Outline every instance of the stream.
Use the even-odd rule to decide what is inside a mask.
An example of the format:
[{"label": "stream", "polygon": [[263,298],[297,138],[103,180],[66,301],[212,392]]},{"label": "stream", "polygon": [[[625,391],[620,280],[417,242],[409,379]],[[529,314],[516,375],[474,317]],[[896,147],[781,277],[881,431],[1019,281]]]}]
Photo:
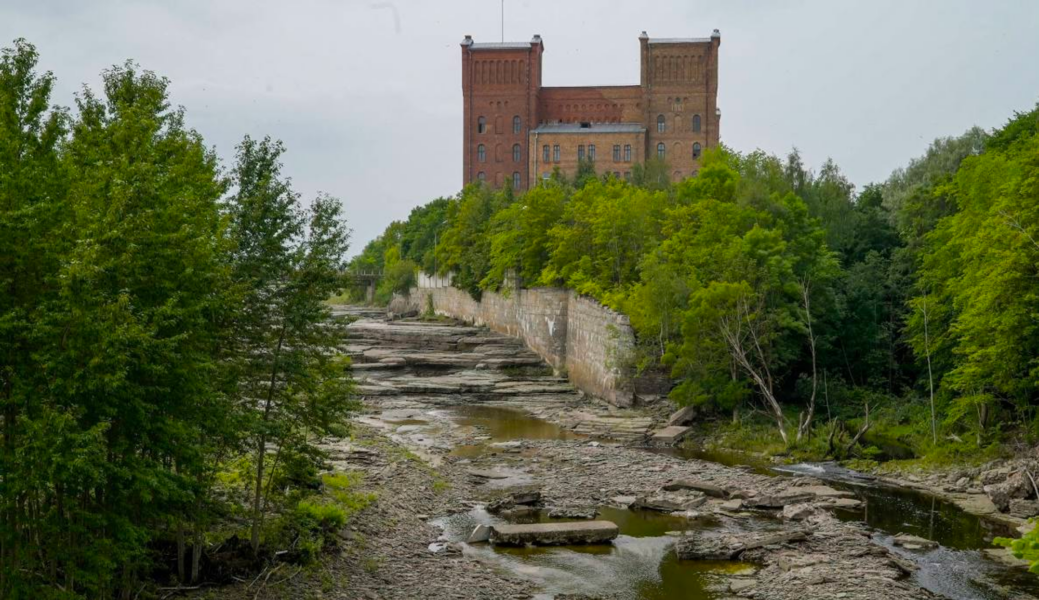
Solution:
[{"label": "stream", "polygon": [[[832,487],[853,492],[863,502],[862,509],[838,509],[835,514],[842,520],[863,521],[877,532],[874,540],[913,561],[921,568],[914,576],[922,587],[953,600],[998,600],[1014,594],[1020,598],[1039,597],[1039,578],[1021,569],[1008,569],[984,557],[980,550],[993,547],[992,538],[1013,534],[1009,527],[969,514],[952,504],[917,491],[875,485],[870,478],[830,463],[778,466],[741,453],[712,450],[676,448],[649,448],[645,450],[688,459],[706,460],[777,477],[807,475],[826,481]],[[612,546],[515,549],[473,545],[468,551],[537,580],[550,594],[571,593],[595,594],[609,592],[641,600],[714,599],[729,596],[713,584],[711,574],[753,572],[753,565],[737,562],[678,561],[668,548],[671,541],[665,533],[689,527],[689,521],[659,512],[600,507],[599,517],[619,524],[621,535]],[[548,422],[516,410],[496,406],[468,405],[444,409],[458,426],[472,428],[490,436],[486,443],[459,447],[453,453],[468,457],[488,450],[487,444],[534,439],[576,439],[577,435]],[[504,522],[481,509],[443,519],[438,524],[445,528],[445,540],[461,541],[476,524],[491,524]],[[938,542],[939,548],[925,551],[911,551],[893,546],[892,537],[900,533],[908,533]],[[547,515],[539,514],[532,518],[510,520],[516,522],[548,521]],[[697,523],[697,527],[710,528],[711,523]]]}]

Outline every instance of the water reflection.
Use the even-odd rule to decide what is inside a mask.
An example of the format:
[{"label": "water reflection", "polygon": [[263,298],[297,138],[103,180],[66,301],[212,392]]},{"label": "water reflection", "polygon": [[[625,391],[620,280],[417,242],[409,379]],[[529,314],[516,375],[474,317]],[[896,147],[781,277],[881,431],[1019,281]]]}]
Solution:
[{"label": "water reflection", "polygon": [[[579,546],[513,548],[476,545],[465,548],[468,554],[527,578],[541,587],[549,597],[559,594],[588,594],[635,600],[715,600],[726,596],[727,586],[725,577],[736,573],[753,572],[754,566],[734,561],[679,561],[671,550],[672,538],[665,533],[695,527],[711,526],[653,511],[633,511],[610,507],[601,507],[597,518],[618,523],[621,534],[612,544]],[[488,524],[500,523],[504,521],[480,508],[435,521],[444,529],[444,539],[461,541],[477,523]],[[533,511],[510,521],[537,522],[555,521],[543,511]]]}]

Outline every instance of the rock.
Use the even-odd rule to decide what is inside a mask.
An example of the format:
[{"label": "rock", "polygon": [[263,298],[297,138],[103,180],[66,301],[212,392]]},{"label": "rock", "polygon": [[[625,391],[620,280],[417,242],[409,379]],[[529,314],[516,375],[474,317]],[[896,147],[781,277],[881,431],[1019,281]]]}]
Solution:
[{"label": "rock", "polygon": [[532,505],[538,503],[541,498],[541,492],[537,490],[528,490],[526,491],[521,491],[513,492],[511,497],[514,504],[521,505]]},{"label": "rock", "polygon": [[806,503],[804,504],[788,505],[783,508],[782,515],[783,519],[794,521],[801,521],[806,519],[816,512],[816,509],[811,505]]},{"label": "rock", "polygon": [[748,499],[744,501],[744,505],[749,507],[761,509],[780,509],[788,505],[800,503],[816,498],[814,494],[807,493],[795,493],[793,494],[785,494],[777,496],[760,496]]},{"label": "rock", "polygon": [[756,534],[735,535],[717,534],[696,531],[676,541],[676,552],[679,558],[685,560],[735,560],[746,551],[773,545],[805,541],[808,536],[807,532],[798,530],[785,532]]},{"label": "rock", "polygon": [[852,509],[861,507],[862,503],[860,500],[853,498],[835,498],[827,502],[829,506],[836,508]]},{"label": "rock", "polygon": [[667,427],[653,431],[650,435],[649,441],[654,444],[661,445],[672,445],[678,443],[691,432],[691,428],[682,426],[669,426]]},{"label": "rock", "polygon": [[564,519],[594,519],[597,515],[599,511],[595,508],[557,508],[550,509],[548,516],[551,518]]},{"label": "rock", "polygon": [[757,580],[749,578],[741,578],[737,579],[733,579],[729,584],[729,588],[732,593],[738,593],[753,587],[757,584]]},{"label": "rock", "polygon": [[982,488],[996,506],[1000,512],[1008,512],[1012,499],[1027,499],[1034,494],[1034,489],[1030,480],[1023,470],[1012,473],[1001,483],[989,484]]},{"label": "rock", "polygon": [[1009,505],[1009,514],[1013,516],[1026,519],[1034,516],[1039,515],[1039,501],[1033,500],[1011,499]]},{"label": "rock", "polygon": [[903,547],[909,550],[920,550],[937,548],[939,543],[917,536],[906,534],[898,534],[893,539],[894,545]]},{"label": "rock", "polygon": [[980,474],[979,478],[982,485],[990,485],[1002,482],[1009,476],[1012,470],[1010,467],[1003,467],[985,471]]},{"label": "rock", "polygon": [[466,541],[471,544],[481,542],[488,542],[491,534],[491,527],[481,524],[476,526]]},{"label": "rock", "polygon": [[706,502],[706,497],[702,495],[696,495],[665,492],[651,496],[640,497],[633,503],[632,508],[639,508],[663,512],[677,512],[694,509],[700,506]]},{"label": "rock", "polygon": [[689,490],[699,492],[707,496],[724,499],[728,499],[730,495],[728,491],[718,486],[709,483],[687,480],[676,480],[662,486],[665,491]]},{"label": "rock", "polygon": [[510,475],[495,471],[480,469],[468,469],[466,474],[479,479],[507,479]]},{"label": "rock", "polygon": [[743,501],[739,499],[734,499],[722,503],[719,508],[724,511],[729,512],[737,512],[741,510],[743,506]]},{"label": "rock", "polygon": [[686,406],[673,413],[668,420],[668,426],[678,426],[689,425],[695,418],[697,414],[696,408],[693,406]]},{"label": "rock", "polygon": [[983,549],[982,552],[985,557],[1009,567],[1014,568],[1028,569],[1031,566],[1029,561],[1015,557],[1008,548],[992,548],[990,549]]},{"label": "rock", "polygon": [[493,544],[514,546],[535,545],[552,545],[595,544],[606,543],[616,538],[619,533],[618,525],[608,521],[590,521],[588,522],[546,523],[518,525],[497,525],[493,527],[490,539]]},{"label": "rock", "polygon": [[838,490],[828,486],[822,485],[810,485],[797,488],[799,492],[813,494],[819,498],[834,498],[839,497],[854,498],[855,494],[853,492],[842,490]]},{"label": "rock", "polygon": [[610,501],[614,504],[620,506],[624,508],[628,508],[632,505],[637,501],[637,497],[632,495],[618,495],[610,498]]},{"label": "rock", "polygon": [[959,478],[956,482],[956,487],[962,489],[966,489],[970,482],[969,478],[965,476]]}]

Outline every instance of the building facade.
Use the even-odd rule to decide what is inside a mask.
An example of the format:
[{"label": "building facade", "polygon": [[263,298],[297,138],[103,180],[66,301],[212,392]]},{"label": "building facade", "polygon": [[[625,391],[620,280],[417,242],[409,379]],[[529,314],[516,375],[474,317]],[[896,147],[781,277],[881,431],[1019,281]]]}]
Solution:
[{"label": "building facade", "polygon": [[697,173],[702,151],[719,143],[720,110],[717,105],[719,33],[716,29],[709,38],[650,38],[644,31],[640,37],[641,74],[639,86],[549,87],[541,86],[544,45],[538,34],[528,43],[477,43],[468,35],[462,43],[463,131],[463,184],[481,180],[497,188],[509,183],[519,190],[527,189],[556,170],[572,176],[581,160],[592,160],[598,173],[610,172],[619,177],[630,176],[632,166],[649,158],[661,158],[668,164],[674,181]]}]

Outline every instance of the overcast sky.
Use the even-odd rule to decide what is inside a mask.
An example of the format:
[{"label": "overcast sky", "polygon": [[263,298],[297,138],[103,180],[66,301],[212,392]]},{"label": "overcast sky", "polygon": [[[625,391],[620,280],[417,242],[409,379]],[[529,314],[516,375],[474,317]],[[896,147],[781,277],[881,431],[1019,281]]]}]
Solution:
[{"label": "overcast sky", "polygon": [[[355,253],[391,220],[405,218],[412,208],[461,187],[461,97],[459,41],[468,33],[478,41],[501,41],[500,0],[149,0],[0,0],[0,44],[23,36],[39,48],[43,68],[57,75],[56,103],[69,106],[83,84],[97,88],[101,70],[130,58],[172,80],[172,102],[186,107],[188,120],[228,163],[242,135],[270,135],[286,142],[285,170],[305,199],[322,190],[343,199],[354,234]],[[638,84],[639,76],[638,34],[645,29],[651,37],[702,37],[721,29],[719,98],[722,141],[741,151],[759,148],[781,155],[796,145],[813,168],[831,156],[857,186],[879,180],[923,150],[934,137],[957,134],[975,124],[989,129],[1003,123],[1014,111],[1032,108],[1039,98],[1039,1],[725,1],[505,0],[505,39],[526,42],[537,32],[544,38],[544,85]]]}]

